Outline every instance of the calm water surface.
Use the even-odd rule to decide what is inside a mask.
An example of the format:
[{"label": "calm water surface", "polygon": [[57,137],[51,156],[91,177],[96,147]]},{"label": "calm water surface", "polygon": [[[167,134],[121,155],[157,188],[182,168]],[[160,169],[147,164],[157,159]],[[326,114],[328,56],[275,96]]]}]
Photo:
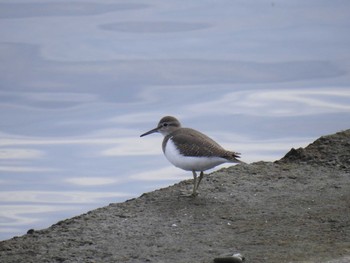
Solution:
[{"label": "calm water surface", "polygon": [[119,202],[191,177],[191,173],[180,170],[170,165],[163,156],[161,150],[161,134],[140,138],[140,134],[154,127],[163,115],[173,115],[179,118],[184,126],[193,127],[206,133],[228,149],[241,152],[244,162],[271,161],[281,158],[291,147],[305,146],[319,136],[350,128],[350,1],[192,1],[188,2],[140,1],[120,3],[113,1],[49,1],[0,1],[0,240],[23,234],[30,228],[41,229],[61,220],[113,202]]}]

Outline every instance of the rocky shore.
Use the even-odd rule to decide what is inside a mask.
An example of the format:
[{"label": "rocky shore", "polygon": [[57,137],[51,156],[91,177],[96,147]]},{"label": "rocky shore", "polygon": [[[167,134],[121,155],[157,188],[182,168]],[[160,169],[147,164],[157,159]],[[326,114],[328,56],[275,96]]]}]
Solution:
[{"label": "rocky shore", "polygon": [[192,181],[187,180],[166,188],[147,193],[137,198],[103,207],[73,218],[61,221],[47,229],[29,231],[27,235],[0,242],[0,262],[5,263],[14,262],[123,262],[134,263],[153,262],[206,263],[219,262],[239,262],[227,256],[239,253],[245,257],[245,262],[273,263],[290,262],[324,262],[333,263],[350,262],[350,129],[331,135],[322,137],[305,148],[292,149],[281,160],[274,162],[260,162],[233,166],[205,176],[200,187],[200,194],[195,198],[182,196],[183,190],[191,191]]}]

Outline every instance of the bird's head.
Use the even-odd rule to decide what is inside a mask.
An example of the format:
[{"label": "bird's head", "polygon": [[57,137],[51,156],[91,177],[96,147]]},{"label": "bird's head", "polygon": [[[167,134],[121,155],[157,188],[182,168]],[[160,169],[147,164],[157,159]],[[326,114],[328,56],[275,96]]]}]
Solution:
[{"label": "bird's head", "polygon": [[181,125],[179,121],[174,117],[170,116],[166,116],[161,119],[158,124],[157,127],[139,136],[141,137],[157,132],[161,133],[164,137],[165,136],[171,133],[177,129],[181,127]]}]

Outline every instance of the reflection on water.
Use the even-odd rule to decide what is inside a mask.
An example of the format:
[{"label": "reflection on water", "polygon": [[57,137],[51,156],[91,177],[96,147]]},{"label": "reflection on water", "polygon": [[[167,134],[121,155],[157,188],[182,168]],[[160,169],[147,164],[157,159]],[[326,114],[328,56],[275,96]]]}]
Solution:
[{"label": "reflection on water", "polygon": [[179,118],[183,125],[203,131],[227,148],[241,153],[244,162],[272,161],[282,157],[290,148],[304,146],[322,135],[349,128],[350,118],[349,56],[350,38],[348,14],[350,10],[350,3],[342,4],[325,1],[298,3],[228,2],[222,5],[194,1],[182,4],[140,0],[138,4],[112,4],[107,1],[96,3],[40,3],[33,1],[0,4],[0,57],[0,240],[23,234],[30,228],[40,229],[61,220],[113,202],[120,202],[149,191],[191,178],[190,174],[171,166],[161,154],[161,135],[140,139],[140,134],[154,126],[162,116],[170,114]]}]

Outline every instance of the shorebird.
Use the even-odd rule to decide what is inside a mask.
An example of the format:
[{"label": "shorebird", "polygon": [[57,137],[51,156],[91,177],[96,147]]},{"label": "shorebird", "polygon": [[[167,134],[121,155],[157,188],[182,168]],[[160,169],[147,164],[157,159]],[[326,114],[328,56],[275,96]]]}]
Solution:
[{"label": "shorebird", "polygon": [[[204,171],[212,168],[220,164],[229,162],[234,163],[243,163],[242,161],[238,160],[240,153],[226,150],[213,140],[204,134],[196,130],[189,128],[183,128],[180,123],[175,117],[169,116],[165,116],[158,123],[157,127],[139,136],[142,137],[157,132],[161,133],[164,137],[162,144],[162,149],[164,154],[170,163],[177,167],[187,171],[192,171],[194,182],[192,196],[196,196],[199,185],[204,175]],[[201,173],[197,179],[197,172]]]}]

